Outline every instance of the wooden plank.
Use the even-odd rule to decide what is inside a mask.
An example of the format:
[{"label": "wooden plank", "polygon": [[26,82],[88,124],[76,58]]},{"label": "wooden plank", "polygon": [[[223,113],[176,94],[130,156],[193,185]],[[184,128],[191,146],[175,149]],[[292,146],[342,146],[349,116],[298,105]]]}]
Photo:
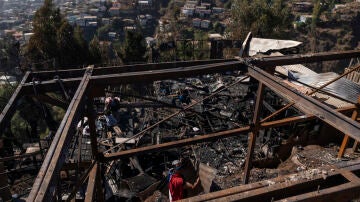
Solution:
[{"label": "wooden plank", "polygon": [[5,129],[7,125],[11,120],[12,117],[16,110],[17,101],[19,100],[21,96],[23,96],[24,91],[23,86],[25,83],[30,74],[29,70],[28,72],[26,72],[22,80],[14,92],[6,105],[2,111],[0,115],[0,130],[2,133]]},{"label": "wooden plank", "polygon": [[244,176],[243,183],[246,184],[248,183],[250,176],[250,171],[252,167],[252,159],[254,151],[256,141],[256,137],[258,134],[260,127],[260,113],[262,108],[264,89],[265,89],[265,85],[261,82],[259,82],[259,83],[256,100],[256,104],[253,117],[253,123],[252,130],[250,133],[248,148],[247,153],[246,162],[244,172]]},{"label": "wooden plank", "polygon": [[[338,153],[338,158],[342,158],[342,156],[343,156],[347,145],[349,140],[349,137],[346,133],[345,135],[342,142],[340,149]],[[353,120],[357,120],[356,119],[358,115],[358,111],[356,110],[354,110],[352,114],[352,115],[351,119]]]},{"label": "wooden plank", "polygon": [[325,189],[319,191],[315,191],[296,196],[290,197],[280,200],[278,201],[286,202],[290,202],[294,201],[299,202],[304,201],[330,201],[343,202],[347,202],[353,199],[360,197],[360,184],[358,183],[349,182],[341,185]]},{"label": "wooden plank", "polygon": [[95,193],[95,187],[97,176],[98,171],[98,167],[96,164],[91,170],[89,174],[88,184],[87,187],[85,195],[85,202],[90,202],[94,201],[95,197],[94,195]]}]

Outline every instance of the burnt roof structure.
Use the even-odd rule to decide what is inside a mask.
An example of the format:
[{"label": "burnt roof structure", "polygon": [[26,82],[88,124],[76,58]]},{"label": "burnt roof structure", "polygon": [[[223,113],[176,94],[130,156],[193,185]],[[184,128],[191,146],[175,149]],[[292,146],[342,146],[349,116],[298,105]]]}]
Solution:
[{"label": "burnt roof structure", "polygon": [[[249,136],[248,150],[245,165],[245,171],[244,184],[248,183],[252,163],[255,141],[260,129],[272,128],[314,119],[319,119],[345,134],[356,141],[360,141],[360,123],[346,116],[341,112],[358,110],[355,105],[345,109],[334,109],[308,95],[301,93],[268,72],[274,72],[276,66],[309,63],[360,57],[360,50],[355,51],[331,52],[265,57],[253,57],[224,60],[192,61],[134,65],[111,67],[75,69],[54,71],[32,72],[27,72],[6,106],[0,116],[0,131],[4,130],[16,110],[16,104],[21,97],[27,95],[34,96],[49,103],[68,108],[47,152],[29,195],[26,201],[50,201],[59,200],[59,191],[60,172],[66,165],[65,160],[70,148],[70,143],[76,132],[76,125],[85,113],[89,119],[91,149],[94,160],[85,162],[80,166],[86,169],[76,182],[73,191],[67,199],[73,198],[79,188],[89,179],[86,192],[85,201],[104,201],[104,194],[102,184],[101,164],[115,160],[147,153],[163,151],[173,148],[235,136]],[[94,103],[94,97],[104,97],[104,89],[112,85],[139,83],[147,83],[160,80],[184,78],[213,73],[222,73],[228,71],[240,71],[259,82],[256,98],[253,120],[249,125],[233,129],[158,144],[119,151],[115,150],[121,143],[109,149],[115,151],[110,153],[99,151],[96,133]],[[261,201],[266,200],[307,201],[332,199],[340,196],[354,197],[354,193],[360,189],[360,180],[354,173],[360,170],[360,161],[351,161],[334,166],[334,171],[328,174],[328,179],[341,176],[346,179],[344,183],[330,185],[318,191],[313,188],[327,183],[326,179],[319,177],[308,179],[302,179],[292,182],[285,182],[285,177],[276,178],[273,185],[269,185],[268,181],[263,181],[252,184],[244,185],[187,199],[185,201],[231,201],[250,200]],[[265,118],[260,116],[265,86],[283,98],[288,100],[289,104]],[[306,115],[268,121],[282,111],[292,105]],[[138,137],[156,126],[161,122],[193,107],[196,103],[186,106],[175,113],[144,129],[132,138]],[[59,90],[69,99],[69,103],[64,102],[47,97],[45,93]],[[335,78],[331,77],[331,81],[319,87],[315,87],[313,93],[320,90],[346,74]],[[216,91],[202,99],[208,99],[220,91]],[[73,89],[73,96],[68,95],[69,89]],[[230,87],[243,79],[225,87]]]}]

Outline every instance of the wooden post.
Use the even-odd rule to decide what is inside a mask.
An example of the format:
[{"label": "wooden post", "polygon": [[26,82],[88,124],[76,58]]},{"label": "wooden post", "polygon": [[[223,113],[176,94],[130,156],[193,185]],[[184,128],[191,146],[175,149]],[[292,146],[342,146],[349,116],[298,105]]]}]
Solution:
[{"label": "wooden post", "polygon": [[247,155],[245,167],[243,184],[247,184],[249,181],[250,171],[252,167],[252,158],[254,151],[256,140],[256,136],[258,135],[260,123],[260,113],[262,105],[264,88],[265,88],[264,84],[261,82],[259,82],[259,85],[257,93],[255,110],[254,111],[253,121],[252,125],[253,125],[250,133],[249,140]]},{"label": "wooden post", "polygon": [[[359,143],[356,139],[355,141],[352,148],[353,152],[356,152],[358,147],[358,143]],[[356,109],[359,109],[360,101],[360,97],[359,95],[357,106],[356,104]],[[355,120],[359,121],[357,118],[357,116]]]},{"label": "wooden post", "polygon": [[93,99],[92,97],[88,97],[87,104],[87,111],[88,121],[90,132],[90,138],[91,142],[92,154],[96,161],[100,160],[99,159],[99,155],[97,147],[97,138],[95,122],[95,115],[93,107]]},{"label": "wooden post", "polygon": [[[345,150],[349,140],[349,137],[346,133],[345,135],[342,142],[340,149],[338,153],[338,158],[342,158],[344,154]],[[357,109],[355,109],[352,114],[352,120],[356,120],[358,113]],[[357,143],[355,140],[354,146],[357,147],[355,146]]]},{"label": "wooden post", "polygon": [[4,202],[5,201],[11,200],[12,196],[11,197],[10,187],[8,183],[8,179],[7,175],[5,171],[4,162],[0,162],[0,173],[4,173],[0,175],[0,195]]}]

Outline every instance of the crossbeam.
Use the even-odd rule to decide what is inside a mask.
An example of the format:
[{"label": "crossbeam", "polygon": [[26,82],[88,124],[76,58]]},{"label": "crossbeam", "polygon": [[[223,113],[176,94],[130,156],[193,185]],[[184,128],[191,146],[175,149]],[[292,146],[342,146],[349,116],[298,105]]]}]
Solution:
[{"label": "crossbeam", "polygon": [[325,61],[336,60],[351,58],[355,58],[360,57],[360,50],[350,50],[352,51],[330,52],[313,53],[305,54],[288,55],[278,56],[270,56],[260,57],[248,59],[248,62],[257,66],[264,67],[272,67],[285,65],[300,64],[310,63],[317,62]]},{"label": "crossbeam", "polygon": [[[187,70],[201,66],[205,66],[213,64],[221,65],[222,64],[225,66],[231,62],[239,63],[240,69],[243,69],[244,64],[244,60],[240,58],[240,61],[228,60],[216,60],[210,64],[206,63],[211,61],[186,62],[161,63],[157,64],[130,65],[117,67],[106,67],[94,69],[95,73],[93,75],[92,80],[94,79],[96,83],[106,83],[107,79],[111,79],[120,75],[123,75],[129,72],[136,74],[135,72],[140,75],[150,73],[154,70],[172,69],[180,73],[175,77],[161,77],[156,75],[160,72],[153,72],[153,80],[145,80],[144,82],[148,81],[159,80],[163,78],[169,79],[190,76],[195,76],[201,74],[213,73],[204,69],[202,72],[199,68],[196,73],[186,72],[186,75],[180,75],[183,71],[181,72],[182,67],[188,67]],[[274,67],[278,65],[285,65],[326,61],[358,57],[360,57],[360,50],[355,50],[353,51],[335,52],[317,53],[297,55],[290,55],[255,58],[246,58],[245,62],[262,67]],[[37,89],[42,93],[53,91],[58,87],[56,80],[49,80],[45,81],[41,81],[37,86]],[[73,76],[69,77],[61,77],[63,83],[66,88],[76,87],[81,80],[81,77],[76,77]],[[24,93],[32,93],[31,80],[27,79],[27,82],[24,86]],[[237,70],[237,68],[224,68],[224,70],[219,70],[214,72],[222,72],[230,70]],[[48,73],[56,75],[56,71],[47,71],[39,74],[43,74]],[[132,81],[127,80],[126,83],[138,82],[138,80]],[[124,83],[121,81],[113,82],[111,83],[118,84]],[[69,75],[72,72],[64,70]],[[83,70],[73,70],[76,72],[80,72]],[[52,78],[50,75],[45,78]],[[107,85],[103,84],[102,88]]]},{"label": "crossbeam", "polygon": [[16,110],[16,105],[18,100],[23,96],[24,92],[23,85],[24,87],[25,82],[29,76],[30,74],[30,72],[26,72],[22,80],[14,92],[6,105],[2,111],[0,115],[0,131],[4,131],[7,124],[8,124]]}]

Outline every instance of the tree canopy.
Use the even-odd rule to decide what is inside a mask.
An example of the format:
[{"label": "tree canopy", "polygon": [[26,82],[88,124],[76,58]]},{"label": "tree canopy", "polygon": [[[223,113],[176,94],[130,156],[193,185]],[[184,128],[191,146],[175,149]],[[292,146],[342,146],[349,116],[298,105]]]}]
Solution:
[{"label": "tree canopy", "polygon": [[141,33],[137,32],[127,31],[126,34],[125,40],[121,53],[122,59],[125,64],[134,63],[139,63],[146,62],[147,60],[147,56],[145,55],[147,50],[145,41]]},{"label": "tree canopy", "polygon": [[233,22],[232,23],[231,30],[233,37],[237,39],[241,39],[245,37],[250,30],[255,36],[262,37],[272,37],[281,35],[281,32],[291,27],[291,22],[290,13],[288,8],[283,0],[237,0],[232,2],[231,14]]},{"label": "tree canopy", "polygon": [[29,64],[35,64],[37,69],[45,69],[50,67],[48,66],[72,67],[83,65],[86,61],[88,51],[88,47],[84,48],[84,41],[81,34],[79,34],[79,28],[74,34],[74,29],[62,16],[59,9],[54,6],[52,0],[45,0],[43,5],[35,14],[33,21],[33,30],[34,34],[30,39],[25,51],[25,55]]}]

